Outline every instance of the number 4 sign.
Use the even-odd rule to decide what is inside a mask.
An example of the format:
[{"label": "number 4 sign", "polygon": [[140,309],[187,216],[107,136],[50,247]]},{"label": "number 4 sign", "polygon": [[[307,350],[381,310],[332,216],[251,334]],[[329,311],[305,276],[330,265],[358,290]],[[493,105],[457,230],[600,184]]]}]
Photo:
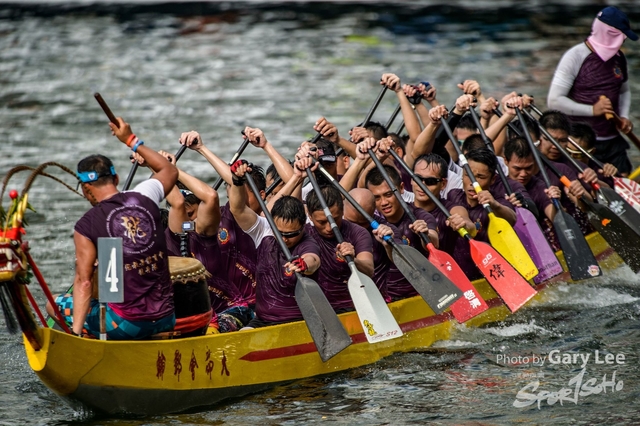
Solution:
[{"label": "number 4 sign", "polygon": [[122,238],[98,238],[98,255],[99,265],[98,269],[99,283],[99,301],[102,303],[120,303],[124,301],[124,293],[123,289],[124,285],[123,262]]}]

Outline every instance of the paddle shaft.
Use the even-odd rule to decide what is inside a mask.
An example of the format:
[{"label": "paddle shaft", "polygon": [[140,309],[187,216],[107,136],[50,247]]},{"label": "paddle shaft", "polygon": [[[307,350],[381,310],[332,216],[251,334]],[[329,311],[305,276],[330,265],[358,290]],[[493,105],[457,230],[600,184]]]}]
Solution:
[{"label": "paddle shaft", "polygon": [[265,189],[265,198],[269,196],[274,190],[282,181],[282,178],[278,175],[277,175],[273,182]]},{"label": "paddle shaft", "polygon": [[[385,169],[383,165],[372,150],[369,150],[368,152],[372,160],[376,166],[379,170],[387,184],[393,192],[396,198],[399,202],[402,208],[408,216],[413,224],[417,219],[400,193],[397,186],[393,182]],[[425,247],[427,247],[430,243],[429,237],[423,232],[418,233]]]},{"label": "paddle shaft", "polygon": [[[97,92],[93,94],[95,98],[110,121],[112,123],[119,128],[120,126],[115,116],[107,104],[102,97],[100,93]],[[128,190],[131,184],[132,180],[136,173],[139,166],[137,162],[134,162],[124,183],[123,191]]]},{"label": "paddle shaft", "polygon": [[[338,244],[341,244],[345,241],[339,229],[337,224],[334,219],[323,195],[316,179],[312,171],[308,167],[306,170],[307,176],[320,203],[323,209],[323,211],[331,227]],[[345,256],[348,263],[350,264],[354,262],[353,257],[349,255]]]},{"label": "paddle shaft", "polygon": [[[472,183],[477,193],[482,189],[476,179],[467,161],[458,144],[453,142],[456,140],[448,123],[445,119],[442,119],[441,122],[444,129],[452,143],[458,155],[459,159],[464,169]],[[494,212],[488,204],[483,204],[483,206],[489,214]],[[497,164],[497,168],[501,167]]]},{"label": "paddle shaft", "polygon": [[[510,129],[519,136],[523,136],[522,135],[521,131],[512,123],[510,122],[507,124]],[[499,118],[503,116],[502,112],[498,109],[497,108],[493,110],[493,113]]]},{"label": "paddle shaft", "polygon": [[[524,136],[528,143],[535,161],[539,169],[544,181],[547,188],[551,187],[551,184],[545,168],[542,162],[541,156],[534,144],[530,134],[526,126],[526,123],[523,115],[519,108],[515,108],[518,119],[520,122]],[[554,198],[550,198],[555,208],[559,210],[562,208],[558,199]],[[545,163],[549,165],[549,161]],[[550,167],[554,167],[551,164]]]},{"label": "paddle shaft", "polygon": [[[123,186],[123,192],[129,189],[139,166],[139,162],[135,161],[132,166]],[[185,151],[187,147],[183,144],[178,150],[175,155],[176,163]],[[153,176],[153,172],[150,176]]]},{"label": "paddle shaft", "polygon": [[391,126],[399,113],[401,109],[401,105],[400,107],[399,103],[388,120],[384,126],[387,131],[388,131]]},{"label": "paddle shaft", "polygon": [[273,218],[266,205],[260,196],[260,193],[250,173],[245,173],[245,177],[248,184],[251,190],[254,194],[263,212],[264,216],[267,220],[271,228],[275,238],[287,260],[287,261],[291,261],[293,257],[282,236],[282,235],[276,225]]},{"label": "paddle shaft", "polygon": [[[480,120],[474,108],[470,108],[470,112],[473,120],[480,133],[481,136],[487,148],[496,156],[492,141],[488,138],[485,131],[480,122]],[[509,183],[500,164],[498,163],[497,171],[504,186],[506,191],[510,196],[513,192]]]},{"label": "paddle shaft", "polygon": [[114,125],[119,128],[119,123],[111,110],[102,97],[100,93],[97,92],[93,94],[95,98],[109,119]]},{"label": "paddle shaft", "polygon": [[[231,160],[228,164],[230,165],[234,163],[237,161],[244,151],[250,142],[249,141],[248,136],[243,142],[234,155]],[[218,190],[222,184],[224,180],[220,176],[216,181],[213,186],[213,189]]]}]

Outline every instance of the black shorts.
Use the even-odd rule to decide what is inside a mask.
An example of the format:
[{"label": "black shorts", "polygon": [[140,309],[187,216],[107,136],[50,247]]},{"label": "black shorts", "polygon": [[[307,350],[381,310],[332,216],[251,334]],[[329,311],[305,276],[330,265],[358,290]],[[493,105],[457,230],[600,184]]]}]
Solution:
[{"label": "black shorts", "polygon": [[632,170],[632,165],[627,153],[627,151],[630,147],[627,141],[620,135],[619,135],[612,139],[603,141],[596,141],[594,145],[596,149],[594,155],[599,160],[604,163],[609,163],[613,165],[617,168],[619,173],[624,173],[629,174]]}]

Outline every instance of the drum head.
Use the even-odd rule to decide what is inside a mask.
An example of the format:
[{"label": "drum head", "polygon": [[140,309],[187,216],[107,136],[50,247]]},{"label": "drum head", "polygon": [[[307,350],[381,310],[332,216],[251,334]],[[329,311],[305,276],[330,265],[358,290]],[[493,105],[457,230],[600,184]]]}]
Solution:
[{"label": "drum head", "polygon": [[188,257],[182,257],[168,256],[170,276],[173,283],[183,283],[205,281],[210,275],[200,261],[194,258]]}]

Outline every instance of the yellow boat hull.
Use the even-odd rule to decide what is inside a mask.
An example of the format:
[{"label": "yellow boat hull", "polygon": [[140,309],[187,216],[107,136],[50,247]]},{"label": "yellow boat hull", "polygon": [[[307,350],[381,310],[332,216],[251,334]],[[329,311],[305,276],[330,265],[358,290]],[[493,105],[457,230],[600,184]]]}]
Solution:
[{"label": "yellow boat hull", "polygon": [[[25,346],[30,366],[47,386],[61,396],[75,400],[94,410],[110,413],[157,414],[177,412],[212,405],[222,400],[260,391],[293,380],[337,372],[373,363],[394,353],[414,351],[430,347],[435,341],[449,339],[455,320],[449,311],[436,316],[420,296],[390,303],[391,311],[404,332],[403,337],[373,344],[368,343],[355,312],[340,314],[340,319],[352,338],[353,344],[327,362],[322,362],[304,322],[298,322],[227,334],[213,334],[192,338],[149,341],[104,341],[78,338],[52,329],[38,329],[44,346],[36,352],[25,339]],[[472,283],[490,306],[489,310],[465,323],[471,326],[502,320],[509,315],[509,311],[484,279]],[[623,263],[598,234],[591,234],[588,240],[602,267],[612,269]],[[570,281],[568,272],[551,281]],[[539,284],[538,289],[545,287],[548,283]]]}]

